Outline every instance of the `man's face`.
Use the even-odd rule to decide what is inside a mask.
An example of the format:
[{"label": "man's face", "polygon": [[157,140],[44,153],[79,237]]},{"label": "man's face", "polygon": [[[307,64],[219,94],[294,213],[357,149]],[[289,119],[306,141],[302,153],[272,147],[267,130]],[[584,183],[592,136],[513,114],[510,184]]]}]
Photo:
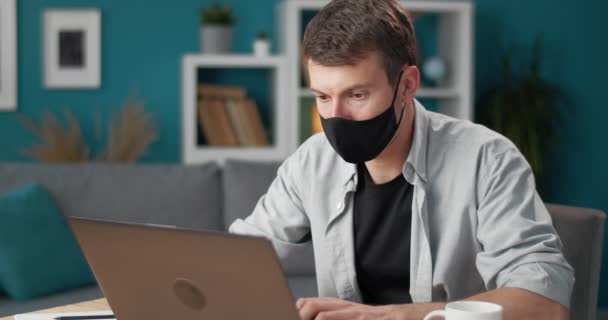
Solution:
[{"label": "man's face", "polygon": [[323,66],[311,60],[307,61],[310,80],[310,86],[316,97],[316,105],[321,116],[325,118],[338,117],[357,121],[370,119],[385,111],[391,102],[395,88],[390,86],[379,55],[375,52],[370,54],[365,58],[354,65],[334,66]]}]

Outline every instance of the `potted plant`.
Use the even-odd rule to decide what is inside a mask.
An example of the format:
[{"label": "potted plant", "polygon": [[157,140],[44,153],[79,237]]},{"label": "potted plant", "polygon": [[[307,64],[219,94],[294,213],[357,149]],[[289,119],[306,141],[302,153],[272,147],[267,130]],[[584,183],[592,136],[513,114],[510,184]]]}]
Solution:
[{"label": "potted plant", "polygon": [[204,53],[217,54],[230,52],[232,47],[233,27],[235,20],[231,6],[221,6],[214,2],[210,7],[201,9],[201,49]]},{"label": "potted plant", "polygon": [[529,163],[536,179],[538,190],[542,189],[541,183],[545,168],[544,164],[547,148],[556,142],[557,138],[556,132],[561,121],[561,107],[567,98],[561,89],[541,77],[540,73],[541,65],[541,42],[539,38],[533,44],[531,60],[522,73],[513,72],[513,58],[510,54],[512,50],[505,53],[501,59],[502,77],[501,83],[482,94],[478,100],[476,108],[479,122],[506,136],[517,146]]}]

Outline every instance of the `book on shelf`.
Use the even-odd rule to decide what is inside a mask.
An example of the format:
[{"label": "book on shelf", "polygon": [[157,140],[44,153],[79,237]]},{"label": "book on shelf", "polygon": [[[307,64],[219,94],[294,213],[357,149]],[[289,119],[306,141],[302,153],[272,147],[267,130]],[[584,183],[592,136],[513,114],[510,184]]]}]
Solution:
[{"label": "book on shelf", "polygon": [[262,123],[261,118],[256,105],[255,101],[251,99],[247,99],[243,105],[245,110],[245,114],[252,139],[252,145],[260,146],[264,145],[268,145],[268,140]]},{"label": "book on shelf", "polygon": [[229,116],[237,137],[238,139],[239,145],[250,145],[250,140],[249,131],[246,127],[248,122],[242,117],[241,112],[243,108],[243,100],[241,99],[237,100],[233,99],[228,99],[225,103],[225,107]]},{"label": "book on shelf", "polygon": [[198,113],[198,122],[202,132],[206,139],[208,145],[213,145],[217,144],[216,138],[213,117],[212,112],[208,110],[208,106],[211,100],[198,100],[197,107]]},{"label": "book on shelf", "polygon": [[246,96],[246,92],[244,88],[240,87],[227,86],[210,84],[199,84],[198,89],[198,99],[204,98],[225,99],[244,99]]},{"label": "book on shelf", "polygon": [[205,84],[198,85],[198,104],[199,120],[203,133],[207,140],[208,145],[213,146],[261,146],[268,145],[268,139],[259,112],[255,103],[252,99],[246,97],[246,92],[244,88]]},{"label": "book on shelf", "polygon": [[216,109],[217,120],[220,131],[221,142],[220,145],[227,146],[235,146],[239,145],[239,141],[226,107],[225,101],[214,99],[212,101],[211,107]]},{"label": "book on shelf", "polygon": [[207,140],[207,144],[211,146],[233,146],[238,145],[238,141],[234,132],[231,124],[222,102],[216,99],[203,99],[199,101],[199,120],[204,134]]}]

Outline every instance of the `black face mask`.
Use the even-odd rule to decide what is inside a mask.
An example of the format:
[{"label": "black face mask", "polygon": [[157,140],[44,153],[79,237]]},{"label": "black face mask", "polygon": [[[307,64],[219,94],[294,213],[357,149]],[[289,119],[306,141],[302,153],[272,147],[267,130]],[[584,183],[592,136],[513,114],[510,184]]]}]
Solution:
[{"label": "black face mask", "polygon": [[403,108],[398,122],[396,119],[394,105],[403,71],[401,71],[394,93],[391,104],[384,112],[369,120],[357,121],[334,117],[326,119],[321,116],[321,123],[324,131],[330,143],[335,150],[346,162],[353,163],[361,163],[369,161],[377,157],[385,148],[389,143],[396,132],[402,120],[405,107]]}]

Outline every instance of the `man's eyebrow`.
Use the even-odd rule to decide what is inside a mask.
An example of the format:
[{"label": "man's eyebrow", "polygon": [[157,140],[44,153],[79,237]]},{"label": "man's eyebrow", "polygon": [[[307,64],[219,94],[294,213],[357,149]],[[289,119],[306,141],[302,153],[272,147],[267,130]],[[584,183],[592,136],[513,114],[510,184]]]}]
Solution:
[{"label": "man's eyebrow", "polygon": [[[367,83],[357,84],[353,85],[344,89],[343,92],[347,92],[358,89],[370,87],[374,84],[370,82],[371,83]],[[326,95],[326,94],[319,90],[314,88],[310,87],[310,90],[316,93]]]}]

